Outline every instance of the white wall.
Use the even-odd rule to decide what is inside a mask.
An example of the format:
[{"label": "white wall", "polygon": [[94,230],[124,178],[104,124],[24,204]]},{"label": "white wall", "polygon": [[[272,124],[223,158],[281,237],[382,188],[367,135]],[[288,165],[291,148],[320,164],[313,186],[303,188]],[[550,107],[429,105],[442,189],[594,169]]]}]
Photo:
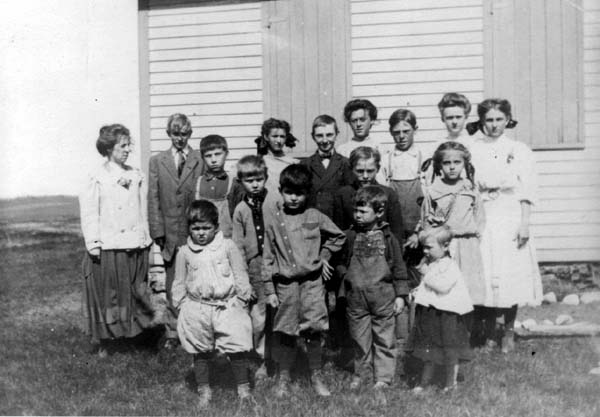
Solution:
[{"label": "white wall", "polygon": [[[94,146],[98,131],[102,124],[118,122],[125,124],[131,131],[134,142],[139,143],[139,88],[137,0],[27,0],[23,1],[4,1],[0,3],[0,83],[0,198],[29,195],[77,194],[91,168],[102,161]],[[139,166],[140,152],[139,145],[130,160],[131,165]]]}]

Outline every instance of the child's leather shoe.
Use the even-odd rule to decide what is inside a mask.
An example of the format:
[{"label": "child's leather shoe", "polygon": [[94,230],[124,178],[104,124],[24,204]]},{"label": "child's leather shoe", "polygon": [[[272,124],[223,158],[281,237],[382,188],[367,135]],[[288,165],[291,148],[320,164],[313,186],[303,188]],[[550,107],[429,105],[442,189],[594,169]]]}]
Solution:
[{"label": "child's leather shoe", "polygon": [[317,395],[325,397],[332,396],[330,391],[323,380],[322,375],[320,371],[314,371],[311,376],[311,383]]},{"label": "child's leather shoe", "polygon": [[212,391],[209,385],[203,385],[199,386],[197,391],[199,395],[199,397],[198,406],[203,409],[208,407],[209,404],[212,398]]}]

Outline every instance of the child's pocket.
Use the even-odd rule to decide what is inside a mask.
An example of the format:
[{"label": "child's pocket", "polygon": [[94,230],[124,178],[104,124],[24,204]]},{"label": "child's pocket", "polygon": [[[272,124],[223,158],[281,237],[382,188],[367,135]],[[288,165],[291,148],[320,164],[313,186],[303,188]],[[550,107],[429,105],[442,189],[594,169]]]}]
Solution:
[{"label": "child's pocket", "polygon": [[227,259],[220,259],[216,261],[216,268],[219,274],[224,277],[228,277],[231,276],[232,272],[231,268]]},{"label": "child's pocket", "polygon": [[307,222],[302,224],[302,228],[301,228],[303,236],[306,239],[315,239],[320,238],[319,222]]}]

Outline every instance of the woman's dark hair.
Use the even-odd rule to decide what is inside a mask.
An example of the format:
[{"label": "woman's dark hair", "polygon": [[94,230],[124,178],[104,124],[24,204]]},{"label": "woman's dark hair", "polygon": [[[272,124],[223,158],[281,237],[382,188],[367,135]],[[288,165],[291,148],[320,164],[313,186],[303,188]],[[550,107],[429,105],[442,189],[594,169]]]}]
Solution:
[{"label": "woman's dark hair", "polygon": [[296,146],[298,139],[291,134],[291,128],[290,124],[286,121],[273,118],[269,118],[262,123],[261,130],[261,135],[254,140],[257,145],[257,155],[267,155],[269,148],[269,143],[265,138],[269,135],[272,129],[283,129],[285,133],[286,137],[284,145],[287,147],[292,148]]},{"label": "woman's dark hair", "polygon": [[442,162],[445,151],[452,150],[462,152],[467,178],[473,186],[474,182],[475,169],[471,163],[471,152],[462,144],[455,141],[448,141],[441,144],[436,150],[433,156],[433,178],[442,175]]},{"label": "woman's dark hair", "polygon": [[468,123],[466,127],[467,131],[471,135],[475,134],[478,130],[482,130],[486,115],[490,110],[495,109],[503,113],[508,120],[506,127],[507,129],[511,129],[517,126],[518,122],[512,118],[512,110],[510,102],[508,100],[499,98],[491,98],[483,101],[477,106],[477,112],[479,120],[475,122]]},{"label": "woman's dark hair", "polygon": [[279,182],[281,190],[286,189],[302,194],[308,194],[312,186],[312,173],[306,166],[299,164],[291,164],[284,169],[280,175]]},{"label": "woman's dark hair", "polygon": [[407,109],[398,109],[392,113],[389,119],[389,128],[390,130],[400,122],[403,121],[407,123],[415,130],[419,129],[418,128],[416,116],[413,112]]},{"label": "woman's dark hair", "polygon": [[217,228],[219,224],[219,215],[218,210],[215,205],[211,202],[207,200],[194,200],[189,206],[186,211],[186,215],[188,226],[194,223],[199,222],[207,222],[212,224]]},{"label": "woman's dark hair", "polygon": [[106,125],[101,127],[99,131],[99,136],[96,142],[96,147],[99,153],[103,156],[109,156],[116,145],[120,141],[122,137],[130,138],[130,132],[124,125],[118,124],[112,124],[110,125]]},{"label": "woman's dark hair", "polygon": [[362,109],[366,111],[369,115],[371,121],[376,121],[378,112],[376,106],[370,101],[366,99],[355,99],[348,102],[345,106],[343,112],[344,116],[344,120],[349,124],[351,115],[354,111]]}]

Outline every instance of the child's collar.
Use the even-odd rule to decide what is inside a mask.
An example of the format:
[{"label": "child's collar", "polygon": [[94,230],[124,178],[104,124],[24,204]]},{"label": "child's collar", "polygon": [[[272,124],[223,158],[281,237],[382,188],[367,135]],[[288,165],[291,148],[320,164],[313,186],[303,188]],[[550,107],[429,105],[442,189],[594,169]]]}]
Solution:
[{"label": "child's collar", "polygon": [[227,171],[224,170],[217,173],[213,173],[208,171],[204,174],[204,176],[207,180],[211,180],[215,178],[220,179],[226,179],[228,178],[228,174]]},{"label": "child's collar", "polygon": [[224,241],[224,237],[222,232],[218,231],[215,236],[215,237],[209,244],[205,245],[201,245],[195,244],[192,240],[188,235],[187,241],[187,245],[191,251],[197,253],[206,250],[215,251],[219,249]]}]

